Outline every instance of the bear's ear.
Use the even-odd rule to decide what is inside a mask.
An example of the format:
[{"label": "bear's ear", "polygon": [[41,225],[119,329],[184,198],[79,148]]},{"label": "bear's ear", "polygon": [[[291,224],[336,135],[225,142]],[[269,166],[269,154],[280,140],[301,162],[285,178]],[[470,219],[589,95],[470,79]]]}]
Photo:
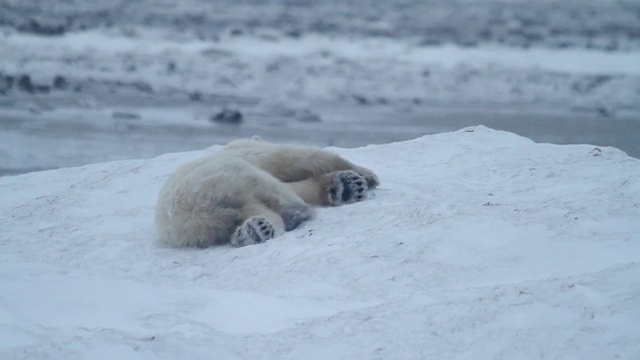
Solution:
[{"label": "bear's ear", "polygon": [[263,140],[259,137],[261,136],[255,135],[251,137],[251,140],[254,141],[261,141]]}]

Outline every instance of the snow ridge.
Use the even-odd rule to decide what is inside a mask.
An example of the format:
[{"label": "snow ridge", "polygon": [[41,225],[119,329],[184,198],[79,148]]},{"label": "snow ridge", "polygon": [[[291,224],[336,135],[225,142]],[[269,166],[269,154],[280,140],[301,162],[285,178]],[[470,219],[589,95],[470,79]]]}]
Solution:
[{"label": "snow ridge", "polygon": [[515,135],[479,126],[404,142],[335,151],[378,172],[383,183],[366,202],[320,210],[316,220],[264,244],[242,248],[219,247],[202,250],[161,248],[154,240],[152,212],[160,185],[175,168],[218,147],[196,152],[169,154],[150,160],[118,161],[0,178],[0,358],[23,359],[32,358],[211,359],[324,359],[613,358],[632,359],[640,356],[640,259],[640,162],[613,148],[539,144]]}]

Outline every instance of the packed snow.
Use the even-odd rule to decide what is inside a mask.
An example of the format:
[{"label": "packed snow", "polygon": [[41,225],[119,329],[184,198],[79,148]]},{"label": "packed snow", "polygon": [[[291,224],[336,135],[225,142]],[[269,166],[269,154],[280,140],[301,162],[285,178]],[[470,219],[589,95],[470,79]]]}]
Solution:
[{"label": "packed snow", "polygon": [[417,359],[640,359],[640,161],[612,147],[540,144],[516,135],[479,126],[391,144],[332,150],[377,172],[383,184],[364,202],[340,207],[320,209],[317,218],[267,243],[241,248],[222,246],[201,250],[164,248],[156,243],[152,215],[158,190],[168,175],[183,163],[219,149],[218,145],[202,151],[168,154],[149,160],[126,160],[0,178],[0,359]]}]

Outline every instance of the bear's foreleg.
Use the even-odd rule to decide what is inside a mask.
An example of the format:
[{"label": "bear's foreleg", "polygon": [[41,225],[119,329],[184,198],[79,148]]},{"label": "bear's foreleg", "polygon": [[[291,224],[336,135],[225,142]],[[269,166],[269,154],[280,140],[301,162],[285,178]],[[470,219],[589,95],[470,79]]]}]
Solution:
[{"label": "bear's foreleg", "polygon": [[242,246],[261,243],[296,228],[303,222],[311,218],[314,214],[313,208],[297,195],[290,188],[274,179],[270,179],[265,177],[259,186],[260,190],[253,194],[255,202],[250,202],[241,209],[243,222],[233,233],[230,239],[231,244],[235,246]]}]

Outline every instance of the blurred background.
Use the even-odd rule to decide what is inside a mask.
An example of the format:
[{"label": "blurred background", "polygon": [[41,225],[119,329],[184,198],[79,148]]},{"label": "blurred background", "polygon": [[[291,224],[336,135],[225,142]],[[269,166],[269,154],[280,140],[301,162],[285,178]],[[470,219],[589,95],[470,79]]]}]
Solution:
[{"label": "blurred background", "polygon": [[0,176],[111,160],[152,157],[167,152],[194,150],[257,134],[267,140],[303,142],[322,146],[351,147],[402,140],[479,124],[516,133],[540,142],[579,143],[618,147],[632,156],[640,158],[640,1],[636,0],[428,0],[350,1],[324,0],[0,0]]}]

